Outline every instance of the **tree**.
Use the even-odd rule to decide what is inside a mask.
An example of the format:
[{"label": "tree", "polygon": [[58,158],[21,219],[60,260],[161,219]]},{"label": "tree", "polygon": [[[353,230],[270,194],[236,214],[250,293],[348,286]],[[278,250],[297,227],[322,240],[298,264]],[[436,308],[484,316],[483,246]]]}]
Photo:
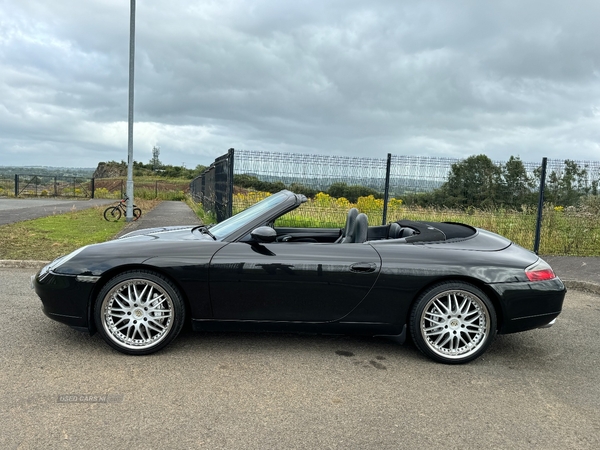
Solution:
[{"label": "tree", "polygon": [[517,208],[524,204],[534,203],[535,199],[532,197],[534,185],[532,180],[529,176],[523,163],[518,157],[511,156],[506,164],[502,165],[502,174],[503,182],[501,195],[499,199],[504,205]]},{"label": "tree", "polygon": [[588,194],[591,190],[598,189],[593,183],[591,187],[588,184],[588,174],[586,168],[580,168],[576,162],[571,160],[564,160],[564,169],[561,171],[553,171],[548,175],[545,194],[545,198],[550,202],[562,206],[569,206],[576,205],[581,197]]},{"label": "tree", "polygon": [[480,207],[491,207],[497,205],[499,202],[500,187],[502,183],[502,172],[501,168],[492,162],[490,158],[483,154],[469,157],[457,163],[452,164],[450,173],[447,182],[440,188],[445,199],[445,206],[458,207],[467,207],[471,206]]}]

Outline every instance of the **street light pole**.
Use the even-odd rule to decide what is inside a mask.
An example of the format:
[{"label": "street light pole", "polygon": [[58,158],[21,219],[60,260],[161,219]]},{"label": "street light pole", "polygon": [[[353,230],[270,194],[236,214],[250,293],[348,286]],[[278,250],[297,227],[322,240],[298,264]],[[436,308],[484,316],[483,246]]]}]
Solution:
[{"label": "street light pole", "polygon": [[130,34],[129,57],[129,95],[128,118],[128,162],[127,179],[126,192],[128,199],[126,209],[126,221],[130,223],[133,219],[133,199],[134,195],[133,172],[133,123],[134,101],[134,72],[135,50],[135,18],[136,0],[131,0],[130,13]]}]

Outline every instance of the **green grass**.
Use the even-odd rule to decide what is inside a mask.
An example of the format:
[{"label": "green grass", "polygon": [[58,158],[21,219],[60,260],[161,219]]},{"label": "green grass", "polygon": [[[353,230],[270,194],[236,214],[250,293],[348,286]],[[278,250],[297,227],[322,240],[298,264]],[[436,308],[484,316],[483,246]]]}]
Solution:
[{"label": "green grass", "polygon": [[[186,195],[185,193],[189,188],[190,180],[182,179],[155,177],[134,177],[134,193],[135,198],[150,200],[156,199],[178,201],[184,200]],[[125,192],[126,178],[103,178],[95,180],[95,198],[112,198],[117,199],[121,198],[121,191]]]},{"label": "green grass", "polygon": [[[114,223],[103,221],[102,214],[105,207],[98,207],[0,227],[0,259],[18,259],[51,260],[87,244],[106,241],[114,237],[125,225],[124,220]],[[489,230],[507,237],[525,248],[532,249],[534,240],[536,217],[535,211],[519,212],[498,210],[494,211],[473,210],[466,212],[444,209],[403,207],[389,211],[388,222],[404,219],[412,220],[460,222]],[[549,207],[545,208],[541,238],[540,255],[600,256],[600,217],[596,214],[583,214],[558,210]],[[345,213],[339,208],[313,208],[303,209],[302,207],[278,219],[276,225],[281,226],[341,228],[345,222]],[[186,201],[205,224],[216,223],[216,218],[186,196]],[[136,203],[146,213],[159,202],[136,198]],[[371,225],[381,225],[381,212],[367,211]]]},{"label": "green grass", "polygon": [[114,237],[126,225],[126,221],[108,222],[102,218],[103,208],[98,207],[80,211],[76,211],[3,226],[0,227],[0,259],[45,260],[52,260],[59,256],[66,254],[80,247],[88,244],[106,241]]},{"label": "green grass", "polygon": [[[537,213],[535,209],[523,212],[502,209],[490,210],[471,209],[467,211],[463,211],[441,208],[437,209],[433,208],[409,207],[403,205],[388,209],[387,223],[402,220],[441,222],[458,222],[485,229],[504,236],[525,248],[532,250],[534,246]],[[539,254],[544,255],[600,256],[600,214],[575,209],[569,210],[548,205],[544,207]],[[276,221],[276,226],[341,228],[345,225],[347,207],[341,206],[321,206],[312,201],[302,205],[297,209],[283,216]],[[382,221],[381,209],[369,208],[360,211],[367,214],[370,225],[381,225]],[[240,210],[250,205],[239,203],[233,209]]]},{"label": "green grass", "polygon": [[[107,222],[103,217],[103,212],[107,205],[83,210],[74,210],[70,212],[18,223],[0,226],[0,259],[17,260],[52,260],[59,256],[66,254],[82,246],[94,243],[104,242],[113,238],[125,227],[126,222],[123,218],[117,222]],[[135,202],[146,213],[159,203],[159,201],[147,201],[135,198]]]},{"label": "green grass", "polygon": [[187,205],[195,212],[202,222],[202,224],[208,225],[217,223],[217,219],[214,213],[206,212],[203,207],[202,204],[194,202],[190,195],[186,195],[185,200]]}]

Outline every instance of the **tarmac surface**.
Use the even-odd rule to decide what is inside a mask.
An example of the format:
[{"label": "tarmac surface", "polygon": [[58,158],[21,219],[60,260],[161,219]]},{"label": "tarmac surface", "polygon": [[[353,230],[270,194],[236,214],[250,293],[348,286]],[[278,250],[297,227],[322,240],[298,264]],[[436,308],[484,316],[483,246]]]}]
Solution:
[{"label": "tarmac surface", "polygon": [[147,213],[143,213],[141,217],[137,221],[129,223],[116,237],[119,237],[138,229],[172,226],[176,226],[191,225],[195,226],[203,224],[199,218],[186,203],[179,201],[163,201],[153,209]]},{"label": "tarmac surface", "polygon": [[31,220],[56,214],[62,214],[75,209],[79,210],[86,209],[99,205],[115,203],[115,199],[86,199],[82,200],[64,199],[45,199],[37,198],[35,199],[0,199],[0,225],[4,225],[22,221]]},{"label": "tarmac surface", "polygon": [[[81,209],[90,207],[100,204],[109,204],[115,200],[24,200],[0,199],[0,225],[69,211],[74,207]],[[568,288],[588,291],[600,295],[600,257],[541,256],[549,263]],[[127,225],[118,236],[140,229],[167,226],[192,225],[198,225],[202,222],[186,203],[174,201],[163,201],[152,210],[142,215],[140,219]],[[0,267],[40,267],[40,261],[12,261],[0,260]],[[12,209],[7,207],[13,205]]]}]

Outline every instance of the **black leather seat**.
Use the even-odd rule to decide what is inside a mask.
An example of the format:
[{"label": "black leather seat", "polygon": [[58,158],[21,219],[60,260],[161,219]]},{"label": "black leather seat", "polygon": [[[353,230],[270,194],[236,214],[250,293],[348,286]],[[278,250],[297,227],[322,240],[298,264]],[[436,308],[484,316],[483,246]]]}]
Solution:
[{"label": "black leather seat", "polygon": [[347,218],[346,223],[341,235],[336,241],[336,243],[338,243],[343,242],[346,237],[349,233],[351,229],[353,229],[356,218],[358,216],[359,212],[357,208],[351,208],[348,212],[347,214]]},{"label": "black leather seat", "polygon": [[388,236],[389,239],[394,239],[403,238],[414,235],[416,231],[411,228],[406,227],[402,227],[397,223],[390,223],[390,228]]},{"label": "black leather seat", "polygon": [[354,226],[343,240],[342,243],[362,243],[367,240],[368,230],[368,218],[364,213],[360,213],[355,219]]},{"label": "black leather seat", "polygon": [[402,229],[398,223],[393,222],[390,225],[388,236],[389,239],[395,239],[399,238],[402,232]]}]

